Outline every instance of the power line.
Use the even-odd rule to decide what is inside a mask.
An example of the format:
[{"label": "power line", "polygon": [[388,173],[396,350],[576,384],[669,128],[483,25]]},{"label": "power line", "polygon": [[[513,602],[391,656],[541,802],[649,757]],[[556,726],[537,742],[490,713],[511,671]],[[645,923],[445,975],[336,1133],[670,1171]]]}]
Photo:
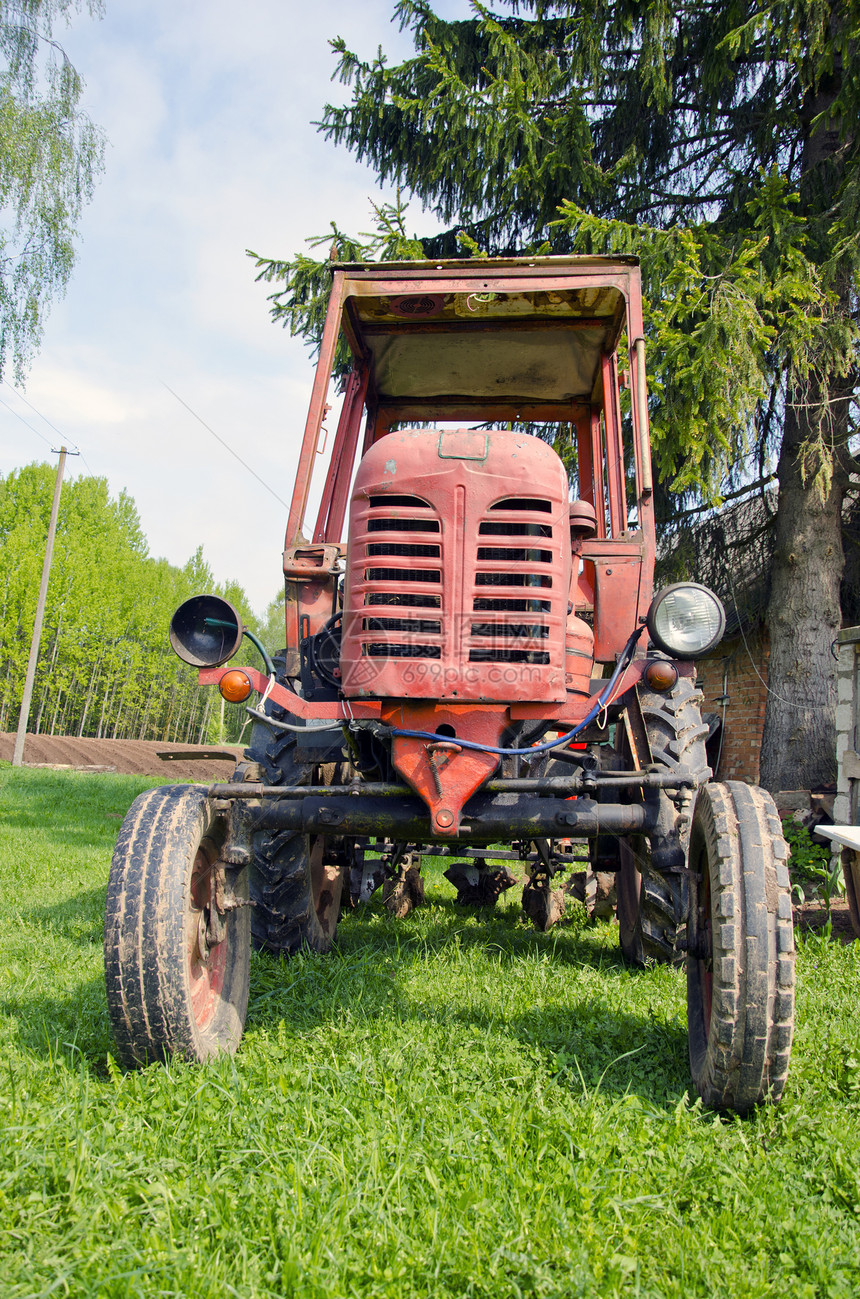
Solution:
[{"label": "power line", "polygon": [[70,444],[75,447],[78,452],[80,452],[80,448],[78,444],[61,433],[52,422],[45,417],[28,399],[10,384],[8,380],[3,381],[16,395],[27,406],[54,431],[64,444]]},{"label": "power line", "polygon": [[0,398],[0,405],[4,406],[11,413],[23,423],[53,450],[52,443],[39,432],[33,425],[10,406],[7,402]]},{"label": "power line", "polygon": [[280,504],[289,509],[288,505],[274,490],[269,483],[259,476],[253,468],[245,462],[221,436],[217,433],[167,384],[162,380],[162,384],[200,424],[259,482]]},{"label": "power line", "polygon": [[[45,423],[58,435],[62,444],[74,449],[68,453],[81,457],[91,476],[96,477],[93,470],[79,446],[74,440],[69,439],[26,398],[6,380],[3,380],[7,387]],[[53,453],[57,453],[57,449],[28,421],[4,401],[0,397],[0,403],[4,406],[50,447]]]}]

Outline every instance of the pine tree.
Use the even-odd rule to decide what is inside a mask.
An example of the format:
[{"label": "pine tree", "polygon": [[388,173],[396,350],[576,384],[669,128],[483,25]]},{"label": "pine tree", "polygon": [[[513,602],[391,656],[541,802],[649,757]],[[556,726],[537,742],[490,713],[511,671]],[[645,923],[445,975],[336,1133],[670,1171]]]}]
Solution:
[{"label": "pine tree", "polygon": [[[835,777],[835,664],[829,649],[840,625],[843,502],[852,482],[860,274],[858,0],[788,0],[667,5],[660,0],[591,1],[499,0],[492,9],[474,1],[466,21],[442,21],[423,0],[400,0],[396,12],[413,37],[416,56],[391,67],[382,52],[367,63],[335,39],[340,78],[351,90],[348,104],[327,108],[321,130],[447,222],[447,232],[419,242],[424,255],[576,251],[636,253],[641,259],[649,317],[652,433],[666,515],[714,505],[740,485],[779,479],[771,589],[767,615],[771,653],[761,781],[771,789],[821,786]],[[298,333],[314,336],[324,292],[325,266],[306,256],[284,261],[257,259],[261,277],[285,284],[273,297],[273,311]],[[380,235],[357,242],[334,230],[345,255],[415,255],[399,204],[381,210]]]}]

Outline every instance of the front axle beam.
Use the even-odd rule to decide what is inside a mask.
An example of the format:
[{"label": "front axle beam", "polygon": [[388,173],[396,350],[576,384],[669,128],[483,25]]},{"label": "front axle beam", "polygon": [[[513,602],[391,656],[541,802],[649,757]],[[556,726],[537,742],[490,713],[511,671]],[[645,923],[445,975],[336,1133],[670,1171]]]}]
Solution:
[{"label": "front axle beam", "polygon": [[[415,796],[354,796],[306,794],[303,798],[268,799],[257,802],[234,800],[231,811],[231,838],[241,841],[258,830],[353,836],[380,836],[401,841],[432,842],[439,837],[434,833],[426,805]],[[491,794],[475,795],[464,809],[459,839],[485,844],[523,838],[592,837],[598,834],[648,833],[656,822],[656,803],[611,804],[583,797],[574,800]]]}]

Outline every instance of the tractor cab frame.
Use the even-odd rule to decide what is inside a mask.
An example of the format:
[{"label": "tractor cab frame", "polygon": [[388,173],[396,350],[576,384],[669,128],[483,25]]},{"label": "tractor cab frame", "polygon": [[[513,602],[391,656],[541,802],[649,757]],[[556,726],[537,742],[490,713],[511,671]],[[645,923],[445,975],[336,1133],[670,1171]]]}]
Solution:
[{"label": "tractor cab frame", "polygon": [[[336,266],[287,525],[284,567],[287,583],[287,664],[297,666],[303,624],[313,632],[333,606],[337,554],[331,547],[341,548],[350,488],[358,459],[397,427],[458,422],[496,426],[565,425],[577,465],[578,501],[587,506],[572,517],[583,567],[577,585],[577,607],[594,615],[596,661],[613,663],[630,635],[632,609],[644,621],[652,595],[655,541],[640,275],[636,259],[555,258],[551,259]],[[345,341],[352,361],[310,545],[302,536],[314,469],[324,439],[323,428],[334,361]],[[629,444],[625,450],[620,398],[622,387],[631,390]],[[632,464],[635,472],[633,510],[628,509],[626,469]],[[332,605],[321,599],[320,582],[326,579]],[[609,569],[612,598],[601,598]],[[622,338],[628,343],[621,367],[618,351]]]}]

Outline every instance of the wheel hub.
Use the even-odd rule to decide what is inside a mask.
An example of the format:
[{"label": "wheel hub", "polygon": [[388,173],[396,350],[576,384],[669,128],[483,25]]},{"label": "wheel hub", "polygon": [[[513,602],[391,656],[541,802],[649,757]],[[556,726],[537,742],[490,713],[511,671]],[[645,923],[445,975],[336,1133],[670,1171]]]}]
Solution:
[{"label": "wheel hub", "polygon": [[213,850],[204,842],[198,849],[192,871],[189,902],[190,913],[188,970],[192,1013],[199,1028],[205,1028],[216,1011],[222,993],[227,962],[227,916],[218,907],[219,900],[223,903],[223,867]]}]

